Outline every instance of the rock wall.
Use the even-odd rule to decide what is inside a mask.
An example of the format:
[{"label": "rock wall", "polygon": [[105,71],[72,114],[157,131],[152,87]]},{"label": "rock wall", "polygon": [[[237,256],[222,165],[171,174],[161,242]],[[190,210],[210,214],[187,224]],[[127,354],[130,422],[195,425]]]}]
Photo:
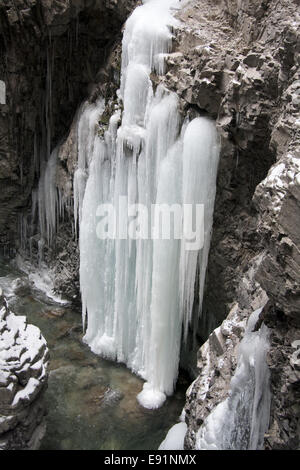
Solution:
[{"label": "rock wall", "polygon": [[[184,111],[207,113],[217,119],[222,141],[222,152],[219,172],[213,236],[207,278],[207,285],[202,328],[209,332],[229,313],[237,286],[252,257],[263,249],[265,242],[258,230],[257,207],[252,200],[256,187],[266,176],[272,164],[292,145],[297,146],[299,104],[296,97],[299,92],[299,70],[297,66],[299,58],[297,24],[297,4],[292,1],[268,2],[256,2],[253,16],[253,1],[247,10],[247,2],[239,2],[240,10],[234,2],[191,1],[178,16],[182,21],[182,27],[177,33],[176,52],[169,57],[169,71],[166,77],[167,85],[181,96]],[[212,316],[217,322],[213,325]]]},{"label": "rock wall", "polygon": [[47,372],[49,353],[46,341],[37,327],[27,324],[25,316],[16,316],[9,310],[0,288],[0,411],[0,450],[37,449],[45,432],[45,408],[43,402],[43,396],[47,382]]},{"label": "rock wall", "polygon": [[202,315],[198,331],[204,338],[211,334],[198,353],[198,367],[200,374],[188,390],[185,412],[188,429],[185,441],[186,449],[194,448],[196,433],[211,410],[227,396],[229,383],[235,369],[239,343],[243,335],[245,322],[252,311],[266,304],[263,314],[264,321],[271,329],[271,346],[268,357],[271,374],[272,405],[270,427],[265,443],[266,448],[297,449],[300,443],[299,422],[299,366],[297,362],[297,342],[300,338],[299,299],[299,275],[300,271],[299,244],[300,201],[299,194],[300,133],[299,124],[300,87],[299,74],[299,1],[266,1],[244,2],[227,0],[215,2],[205,1],[190,1],[179,15],[183,25],[178,32],[176,49],[169,59],[168,85],[181,96],[183,109],[208,114],[217,119],[222,141],[222,153],[220,162],[213,234]]},{"label": "rock wall", "polygon": [[133,0],[24,0],[0,0],[0,80],[6,84],[6,104],[0,103],[0,246],[7,251],[18,246],[18,215],[30,208],[32,188],[38,183],[41,163],[47,160],[50,152],[65,136],[73,119],[76,108],[100,78],[97,74],[101,65],[105,62],[112,46],[120,40],[122,26],[129,13],[137,3]]}]

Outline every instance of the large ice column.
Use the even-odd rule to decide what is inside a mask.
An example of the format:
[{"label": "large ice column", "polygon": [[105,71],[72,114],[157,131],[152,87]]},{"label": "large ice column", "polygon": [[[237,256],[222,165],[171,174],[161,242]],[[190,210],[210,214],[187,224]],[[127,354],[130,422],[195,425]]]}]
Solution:
[{"label": "large ice column", "polygon": [[215,408],[205,421],[198,432],[196,439],[196,449],[235,450],[248,450],[262,449],[264,435],[268,428],[269,421],[271,396],[269,383],[270,375],[266,360],[266,355],[269,348],[269,330],[263,323],[258,331],[253,331],[262,309],[258,309],[250,316],[244,337],[240,344],[238,364],[234,375],[231,381],[229,397]]},{"label": "large ice column", "polygon": [[[99,140],[97,144],[98,150],[91,161],[89,170],[90,174],[88,179],[83,202],[82,213],[82,219],[80,229],[80,277],[83,308],[83,324],[85,327],[85,315],[86,311],[90,312],[86,335],[86,339],[95,353],[101,353],[105,355],[110,356],[105,350],[99,350],[99,346],[95,340],[98,336],[100,331],[104,331],[106,319],[105,312],[111,312],[114,306],[110,303],[114,296],[113,290],[114,278],[114,256],[110,260],[109,241],[104,240],[100,243],[96,233],[97,217],[97,209],[100,204],[106,202],[108,198],[110,173],[110,166],[108,161],[104,164],[105,153],[106,151],[104,143]],[[108,292],[111,288],[113,293]],[[114,355],[110,358],[114,359]]]},{"label": "large ice column", "polygon": [[154,214],[155,218],[153,229],[155,229],[155,223],[159,223],[160,209],[166,204],[174,210],[174,224],[172,238],[168,239],[159,238],[153,240],[153,257],[152,280],[151,301],[149,315],[151,328],[150,341],[145,364],[145,376],[147,382],[138,397],[139,403],[148,408],[157,408],[165,401],[166,395],[172,394],[177,377],[181,337],[181,328],[182,320],[178,294],[180,249],[181,240],[175,238],[175,232],[181,231],[182,221],[181,210],[182,142],[177,142],[169,151],[160,164],[156,202]]},{"label": "large ice column", "polygon": [[[172,394],[177,377],[181,339],[182,321],[186,334],[192,317],[192,311],[195,294],[195,286],[197,270],[200,274],[200,290],[204,280],[212,226],[214,201],[219,153],[219,147],[215,124],[207,118],[196,118],[183,129],[182,135],[158,165],[158,172],[152,159],[153,172],[157,171],[157,182],[156,203],[160,209],[164,203],[173,208],[171,213],[176,214],[175,204],[179,204],[182,210],[181,225],[186,217],[185,208],[188,204],[194,209],[197,204],[203,206],[203,215],[197,228],[203,234],[198,245],[191,247],[188,239],[153,240],[153,249],[152,286],[150,312],[151,333],[148,354],[146,358],[144,375],[147,380],[142,392],[137,397],[142,406],[153,408],[160,406],[168,395]],[[168,135],[167,129],[163,131]],[[194,222],[196,214],[192,217]]]},{"label": "large ice column", "polygon": [[[187,249],[191,243],[190,232],[183,241],[181,255],[180,278],[181,307],[184,314],[184,336],[187,338],[188,328],[192,318],[192,313],[195,294],[194,289],[197,269],[199,269],[199,304],[201,309],[202,304],[204,284],[208,258],[213,219],[213,215],[216,187],[216,179],[219,157],[219,144],[216,129],[214,122],[204,117],[200,117],[193,120],[188,126],[184,135],[183,166],[183,177],[182,200],[185,205],[197,204],[202,206],[203,212],[198,212],[198,220],[203,217],[202,224],[196,228],[199,239],[199,245],[201,249]],[[193,210],[194,221],[195,219],[196,211],[194,205]]]},{"label": "large ice column", "polygon": [[[175,0],[150,0],[144,1],[144,5],[136,8],[126,23],[122,45],[122,63],[121,86],[121,93],[123,97],[125,93],[125,88],[136,83],[134,76],[136,72],[138,82],[142,79],[146,80],[144,73],[148,74],[153,70],[160,74],[164,72],[164,54],[170,52],[172,41],[172,33],[170,29],[178,24],[177,20],[173,17],[171,8],[180,8],[180,3]],[[139,90],[136,96],[145,96],[144,91]]]},{"label": "large ice column", "polygon": [[[172,36],[171,28],[177,24],[171,13],[171,6],[177,6],[179,2],[150,0],[136,9],[126,24],[123,41],[121,88],[118,95],[124,106],[121,116],[121,105],[110,120],[104,139],[97,136],[94,129],[99,115],[104,111],[102,99],[94,105],[85,105],[79,120],[78,168],[74,180],[75,213],[80,212],[80,281],[82,297],[84,326],[87,314],[87,328],[84,339],[95,353],[124,363],[147,381],[138,399],[144,407],[156,408],[172,393],[177,378],[183,316],[186,330],[190,320],[197,272],[202,270],[205,249],[208,249],[212,218],[218,155],[218,141],[214,123],[208,119],[200,118],[181,126],[177,95],[159,85],[154,93],[150,75],[153,70],[163,74],[163,57],[170,49]],[[150,218],[153,204],[171,206],[177,205],[181,208],[183,203],[204,204],[206,222],[204,247],[198,247],[192,258],[184,254],[186,246],[179,238],[164,239],[152,237]],[[105,221],[114,221],[114,235],[105,232]],[[141,225],[148,230],[148,237],[137,236],[135,229]],[[177,219],[177,233],[182,227],[182,217]],[[110,204],[107,214],[103,214],[104,204]],[[131,212],[134,204],[138,211],[138,217]]]},{"label": "large ice column", "polygon": [[[169,51],[172,35],[168,26],[173,26],[176,22],[170,13],[170,6],[178,2],[164,1],[160,2],[152,1],[136,9],[126,25],[123,41],[122,70],[121,75],[122,83],[120,93],[124,106],[122,124],[118,130],[117,137],[111,137],[115,118],[112,118],[105,144],[108,158],[111,162],[111,178],[106,202],[111,202],[115,208],[118,223],[117,230],[127,226],[129,220],[127,209],[131,203],[139,203],[150,209],[151,203],[155,203],[159,164],[178,136],[179,122],[176,96],[168,94],[160,86],[154,97],[150,75],[151,71],[158,68],[158,64],[162,63],[160,55]],[[91,200],[95,205],[95,191],[92,187],[103,185],[102,169],[95,175],[93,162],[89,172],[90,176],[88,181],[83,204],[82,221],[80,225],[80,240],[81,262],[80,274],[83,303],[83,311],[87,310],[88,318],[88,327],[85,338],[93,350],[108,357],[124,362],[136,372],[143,376],[149,341],[151,289],[152,277],[152,240],[133,240],[120,239],[103,241],[100,250],[103,258],[109,249],[111,266],[101,258],[102,271],[108,291],[106,299],[111,298],[110,308],[100,300],[102,287],[90,287],[95,284],[103,282],[98,275],[93,277],[91,266],[96,269],[98,253],[89,257],[90,250],[95,241],[87,228],[93,225],[95,234],[96,220],[92,221]],[[83,131],[90,119],[93,109],[86,107],[85,114],[80,119]],[[86,175],[85,162],[78,161],[78,175],[81,168],[84,177]],[[75,195],[75,203],[79,208],[79,196]],[[91,215],[87,224],[87,211]],[[90,152],[86,147],[86,155]]]}]

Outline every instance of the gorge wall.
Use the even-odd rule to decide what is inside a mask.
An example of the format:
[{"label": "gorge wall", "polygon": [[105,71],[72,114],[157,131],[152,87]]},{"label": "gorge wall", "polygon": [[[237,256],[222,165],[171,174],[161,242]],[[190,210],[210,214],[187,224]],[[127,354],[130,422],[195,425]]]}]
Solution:
[{"label": "gorge wall", "polygon": [[[219,172],[213,236],[206,282],[201,331],[209,332],[227,315],[221,327],[214,331],[199,352],[198,361],[200,376],[189,389],[186,410],[186,420],[188,427],[185,443],[187,448],[194,448],[196,435],[205,418],[214,407],[228,395],[229,382],[236,366],[237,348],[245,328],[245,320],[252,311],[266,304],[263,315],[265,323],[271,328],[271,346],[268,356],[268,362],[271,372],[272,403],[270,429],[266,437],[265,448],[299,448],[299,366],[295,342],[299,337],[299,228],[300,217],[299,204],[299,16],[297,10],[298,2],[202,2],[187,7],[183,12],[184,26],[178,40],[180,54],[171,58],[169,80],[183,97],[186,106],[195,106],[216,116],[223,142]],[[191,51],[192,40],[196,47]]]},{"label": "gorge wall", "polygon": [[[176,14],[181,23],[174,33],[173,52],[166,57],[167,73],[163,79],[152,76],[153,83],[163,82],[167,88],[178,93],[182,112],[191,116],[207,115],[216,119],[221,137],[221,150],[212,240],[208,266],[202,316],[195,326],[201,343],[207,339],[198,354],[199,376],[188,390],[186,412],[188,430],[185,441],[186,448],[194,448],[196,434],[210,411],[227,396],[230,379],[236,366],[237,347],[243,335],[246,321],[252,311],[265,305],[262,316],[271,331],[271,344],[268,359],[271,375],[272,399],[270,429],[265,439],[266,448],[297,448],[299,444],[299,364],[295,358],[295,341],[299,339],[300,275],[299,232],[300,221],[299,132],[300,79],[299,74],[299,0],[256,1],[222,0],[191,0]],[[137,2],[129,1],[20,1],[0,3],[1,39],[1,53],[5,60],[1,62],[0,77],[7,85],[7,105],[0,105],[0,179],[1,183],[0,206],[0,245],[15,248],[18,243],[17,215],[30,210],[32,188],[38,183],[39,165],[33,163],[40,153],[48,154],[67,135],[59,151],[56,179],[58,188],[68,197],[72,197],[72,184],[77,158],[77,125],[75,112],[84,97],[94,102],[100,94],[105,97],[106,109],[98,130],[101,134],[106,129],[119,85],[121,25]],[[45,250],[46,261],[55,269],[58,290],[78,300],[78,254],[77,243],[72,234],[72,212],[66,221],[61,224],[55,246]],[[221,328],[208,335],[222,323]]]},{"label": "gorge wall", "polygon": [[0,214],[1,220],[0,237],[1,247],[7,246],[7,250],[16,246],[18,228],[18,215],[26,210],[30,204],[32,188],[36,185],[39,177],[41,159],[47,159],[53,147],[64,138],[72,121],[77,107],[95,85],[104,81],[98,74],[101,65],[105,63],[113,44],[120,41],[122,25],[136,3],[132,0],[59,0],[16,0],[18,1],[0,1],[0,53],[1,57],[0,78],[6,85],[6,104],[0,104],[0,177],[1,185]]}]

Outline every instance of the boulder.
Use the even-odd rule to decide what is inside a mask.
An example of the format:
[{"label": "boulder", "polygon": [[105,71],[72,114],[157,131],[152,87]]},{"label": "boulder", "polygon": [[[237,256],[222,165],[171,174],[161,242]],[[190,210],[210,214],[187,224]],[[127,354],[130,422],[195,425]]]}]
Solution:
[{"label": "boulder", "polygon": [[49,352],[46,341],[37,327],[27,324],[26,317],[14,315],[8,308],[6,301],[0,291],[0,319],[1,325],[0,348],[0,449],[8,450],[23,449],[37,449],[45,432],[45,409],[43,401],[43,395],[47,385]]}]

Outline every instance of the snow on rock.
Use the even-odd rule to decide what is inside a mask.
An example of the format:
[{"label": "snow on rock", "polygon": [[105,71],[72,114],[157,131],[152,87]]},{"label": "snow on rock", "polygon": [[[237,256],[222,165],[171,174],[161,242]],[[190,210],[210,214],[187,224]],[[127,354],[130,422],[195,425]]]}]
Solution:
[{"label": "snow on rock", "polygon": [[44,294],[55,303],[63,304],[67,304],[69,302],[60,296],[61,295],[55,293],[55,285],[54,274],[52,270],[44,262],[40,262],[38,267],[34,266],[31,262],[27,260],[22,258],[22,256],[18,254],[15,259],[14,262],[17,268],[21,271],[27,274],[28,280],[23,278],[17,279],[13,281],[12,285],[12,289],[8,288],[6,291],[12,290],[14,294],[18,295],[22,295],[23,291],[27,292],[32,288],[37,290]]},{"label": "snow on rock", "polygon": [[0,340],[0,449],[28,449],[37,448],[43,435],[44,425],[43,421],[44,409],[41,399],[43,391],[47,382],[47,370],[49,353],[46,341],[37,327],[26,323],[26,316],[17,316],[10,312],[6,301],[0,288],[0,329],[1,333]]},{"label": "snow on rock", "polygon": [[295,157],[292,153],[288,153],[279,160],[276,164],[272,166],[267,176],[260,184],[256,190],[255,198],[254,199],[257,205],[261,206],[263,201],[264,206],[260,209],[264,211],[266,210],[265,205],[268,204],[269,210],[273,212],[273,218],[280,214],[286,195],[289,191],[292,193],[295,186],[299,186],[299,182],[298,180],[300,173],[300,159]]}]

